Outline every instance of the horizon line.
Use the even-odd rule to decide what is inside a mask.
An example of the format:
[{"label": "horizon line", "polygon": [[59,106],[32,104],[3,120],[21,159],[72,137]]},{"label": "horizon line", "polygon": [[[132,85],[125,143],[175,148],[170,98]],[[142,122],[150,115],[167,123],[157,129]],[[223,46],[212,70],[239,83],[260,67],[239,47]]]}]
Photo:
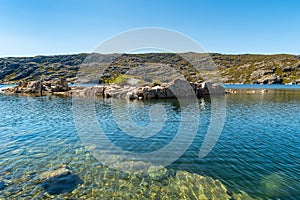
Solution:
[{"label": "horizon line", "polygon": [[272,55],[290,55],[299,56],[300,54],[297,54],[289,52],[280,52],[268,53],[248,52],[235,53],[225,52],[198,52],[188,51],[186,52],[140,52],[132,53],[124,52],[108,53],[88,52],[83,52],[63,53],[56,53],[52,54],[52,53],[47,54],[43,54],[25,55],[8,55],[0,56],[0,58],[26,58],[42,56],[52,56],[71,55],[90,54],[96,53],[97,54],[109,55],[116,54],[147,54],[154,53],[158,54],[169,53],[180,54],[187,53],[206,54],[212,54],[231,55],[267,55],[265,56]]}]

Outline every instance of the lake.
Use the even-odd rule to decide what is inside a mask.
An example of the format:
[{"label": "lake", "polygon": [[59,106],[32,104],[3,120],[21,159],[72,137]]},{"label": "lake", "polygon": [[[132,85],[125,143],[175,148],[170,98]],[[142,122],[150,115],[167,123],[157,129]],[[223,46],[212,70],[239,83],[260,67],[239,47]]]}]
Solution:
[{"label": "lake", "polygon": [[[255,92],[250,94],[244,93],[226,95],[226,118],[223,129],[218,141],[211,152],[205,158],[199,158],[199,151],[210,123],[211,105],[209,98],[199,100],[200,110],[198,131],[188,148],[179,158],[166,167],[168,172],[160,170],[161,174],[132,174],[104,165],[101,159],[96,159],[93,153],[93,148],[82,142],[83,132],[78,134],[72,108],[73,99],[56,96],[31,97],[0,94],[0,199],[34,198],[65,199],[90,198],[94,196],[101,198],[115,197],[160,199],[162,194],[171,199],[178,195],[177,184],[183,194],[186,188],[191,188],[195,191],[201,189],[199,180],[204,176],[213,178],[202,179],[207,185],[207,189],[218,190],[222,185],[216,180],[220,180],[230,192],[235,194],[244,192],[255,199],[300,199],[300,89],[268,88],[268,93]],[[131,102],[95,99],[95,113],[100,126],[110,141],[124,150],[137,153],[145,153],[160,149],[171,142],[180,127],[181,110],[180,106],[176,100],[164,100],[144,102],[140,101]],[[134,123],[146,128],[151,122],[149,115],[151,108],[158,105],[165,109],[166,121],[157,134],[147,138],[134,137],[125,133],[115,121],[116,117],[124,118],[126,113],[131,115]],[[54,169],[65,164],[71,167],[75,175],[58,181],[54,187],[40,180],[40,174]],[[113,154],[109,155],[104,159],[122,159]],[[193,193],[185,192],[185,198],[194,199]],[[82,112],[80,117],[88,119],[90,112]],[[115,114],[111,106],[117,106],[122,110]],[[98,150],[111,150],[106,146],[93,147]],[[211,199],[222,199],[222,192],[219,196],[212,196]],[[88,126],[85,134],[89,135],[91,131]],[[163,155],[154,159],[168,159]],[[190,110],[192,116],[193,110]]]}]

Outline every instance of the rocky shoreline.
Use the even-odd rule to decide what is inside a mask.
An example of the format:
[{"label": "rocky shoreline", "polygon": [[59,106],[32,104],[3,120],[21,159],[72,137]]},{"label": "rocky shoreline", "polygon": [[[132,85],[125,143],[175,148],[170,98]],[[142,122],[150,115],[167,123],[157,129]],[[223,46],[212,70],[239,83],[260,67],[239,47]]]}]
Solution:
[{"label": "rocky shoreline", "polygon": [[135,99],[139,100],[160,99],[169,99],[181,97],[186,97],[193,96],[200,97],[212,94],[220,95],[225,94],[225,89],[220,85],[208,82],[196,83],[190,82],[180,79],[176,79],[168,83],[163,83],[159,85],[152,84],[136,85],[128,85],[122,86],[114,84],[98,85],[90,87],[82,86],[73,86],[69,87],[66,79],[54,79],[56,80],[44,81],[31,81],[27,82],[21,81],[16,87],[2,89],[3,92],[7,94],[15,94],[40,95],[62,95],[69,96],[73,95],[78,96],[84,96],[108,98],[114,98],[134,100]]}]

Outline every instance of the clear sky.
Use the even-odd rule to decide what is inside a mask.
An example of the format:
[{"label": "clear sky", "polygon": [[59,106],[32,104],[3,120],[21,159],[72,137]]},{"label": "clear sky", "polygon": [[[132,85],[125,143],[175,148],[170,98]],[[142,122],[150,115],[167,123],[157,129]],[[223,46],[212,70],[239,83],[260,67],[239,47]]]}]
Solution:
[{"label": "clear sky", "polygon": [[83,0],[0,0],[0,57],[9,56],[26,56],[46,54],[67,54],[83,52],[91,52],[102,42],[113,35],[135,28],[150,27],[159,27],[171,29],[184,33],[194,39],[208,52],[231,53],[237,54],[242,53],[262,53],[266,54],[285,53],[300,54],[300,19],[299,15],[300,1],[296,0],[189,0]]}]

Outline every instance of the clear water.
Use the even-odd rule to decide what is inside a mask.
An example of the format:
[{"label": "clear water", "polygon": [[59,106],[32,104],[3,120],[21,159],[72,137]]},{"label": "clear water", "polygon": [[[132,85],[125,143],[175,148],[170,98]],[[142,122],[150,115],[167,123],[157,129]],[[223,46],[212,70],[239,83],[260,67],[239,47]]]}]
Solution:
[{"label": "clear water", "polygon": [[291,85],[273,84],[268,85],[266,84],[224,84],[224,87],[227,89],[300,89],[300,85]]},{"label": "clear water", "polygon": [[[207,199],[224,199],[223,192],[217,188],[222,188],[221,184],[214,180],[219,180],[233,193],[245,192],[255,199],[300,199],[300,90],[292,90],[276,89],[264,94],[259,93],[251,94],[231,94],[226,96],[227,104],[227,116],[223,130],[218,142],[211,153],[203,159],[198,158],[199,150],[209,123],[210,109],[209,99],[205,99],[205,109],[201,110],[199,130],[190,148],[175,162],[167,167],[170,171],[178,172],[176,176],[168,174],[168,178],[164,179],[151,175],[147,176],[133,175],[111,169],[95,159],[82,143],[76,130],[72,112],[72,99],[55,96],[35,97],[13,96],[0,94],[0,199],[12,199],[53,198],[64,199],[77,198],[88,199],[95,195],[100,198],[117,197],[123,197],[127,199],[154,198],[162,199],[163,194],[167,198],[174,199],[178,198],[179,192],[184,193],[184,188],[193,188],[193,193],[197,190],[201,191],[201,185],[206,185],[206,189],[202,187],[204,193],[210,190],[217,191],[215,196],[206,195]],[[107,125],[103,128],[111,131],[110,139],[120,146],[130,151],[145,152],[160,148],[170,141],[179,125],[180,110],[176,101],[158,101],[167,108],[168,119],[162,135],[153,137],[151,141],[133,138],[121,133],[109,116],[111,115],[109,102],[97,101],[96,110],[99,121],[107,120]],[[71,177],[72,181],[79,181],[76,185],[65,192],[59,190],[58,194],[49,191],[40,184],[39,178],[42,173],[52,170],[64,164],[68,164],[73,170],[76,177]],[[148,112],[138,112],[141,102],[129,102],[133,111],[133,120],[146,126],[149,120]],[[147,111],[147,107],[159,102],[145,102],[143,109]],[[182,197],[193,199],[192,193],[187,192]],[[199,175],[214,178],[201,179]],[[119,104],[127,105],[126,101]],[[62,183],[69,183],[65,179]]]}]

